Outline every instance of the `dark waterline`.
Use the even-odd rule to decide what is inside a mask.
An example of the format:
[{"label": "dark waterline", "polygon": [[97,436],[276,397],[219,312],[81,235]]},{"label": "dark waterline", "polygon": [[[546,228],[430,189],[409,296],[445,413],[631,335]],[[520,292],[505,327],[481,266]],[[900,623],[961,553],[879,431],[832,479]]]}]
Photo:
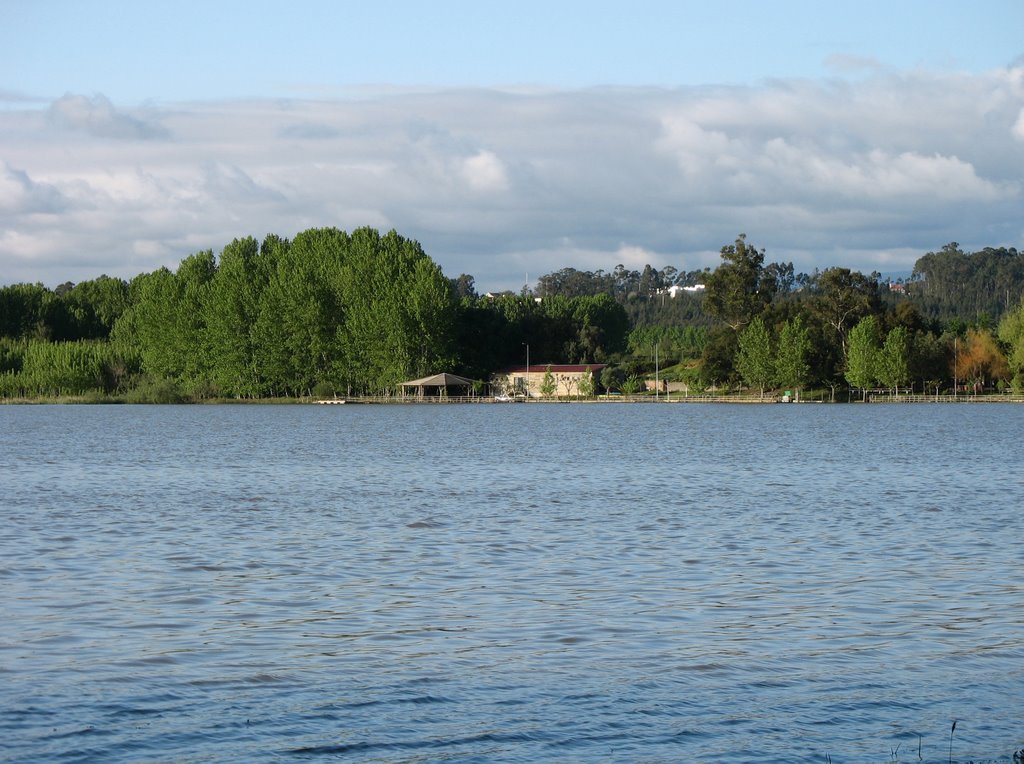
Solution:
[{"label": "dark waterline", "polygon": [[1005,406],[693,406],[252,407],[0,407],[0,758],[7,760],[200,761],[346,759],[394,762],[429,761],[889,761],[896,746],[906,761],[944,761],[954,718],[953,761],[1005,761],[1024,744],[1024,584],[1021,579],[1024,408]]}]

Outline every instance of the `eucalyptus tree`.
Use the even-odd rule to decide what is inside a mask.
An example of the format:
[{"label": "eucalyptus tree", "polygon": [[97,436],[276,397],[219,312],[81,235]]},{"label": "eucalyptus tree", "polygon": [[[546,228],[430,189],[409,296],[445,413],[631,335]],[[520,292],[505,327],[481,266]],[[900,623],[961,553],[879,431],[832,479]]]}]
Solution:
[{"label": "eucalyptus tree", "polygon": [[929,315],[942,318],[957,316],[973,320],[985,314],[1000,317],[1012,309],[1024,293],[1024,253],[1014,248],[988,248],[972,253],[963,251],[958,242],[950,242],[936,252],[929,252],[916,261],[910,286],[910,293],[913,299],[919,302]]},{"label": "eucalyptus tree", "polygon": [[851,328],[861,319],[870,314],[877,313],[880,308],[879,287],[877,279],[846,268],[835,267],[827,269],[818,276],[815,283],[816,295],[812,302],[812,308],[821,320],[834,331],[845,357],[847,353],[847,339]]},{"label": "eucalyptus tree", "polygon": [[771,300],[775,291],[775,280],[764,278],[764,249],[759,251],[746,243],[746,234],[740,234],[734,244],[722,247],[720,254],[723,262],[707,277],[704,299],[704,306],[708,313],[729,325],[734,331],[738,331],[752,320]]}]

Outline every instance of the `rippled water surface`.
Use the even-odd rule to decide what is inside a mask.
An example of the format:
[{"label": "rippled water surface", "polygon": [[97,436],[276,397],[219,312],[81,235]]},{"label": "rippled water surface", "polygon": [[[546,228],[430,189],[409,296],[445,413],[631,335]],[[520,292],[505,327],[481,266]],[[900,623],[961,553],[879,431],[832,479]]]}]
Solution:
[{"label": "rippled water surface", "polygon": [[937,761],[1007,761],[1024,743],[1024,405],[831,406],[622,405],[386,406],[0,407],[0,759],[51,761],[686,761],[825,762]]}]

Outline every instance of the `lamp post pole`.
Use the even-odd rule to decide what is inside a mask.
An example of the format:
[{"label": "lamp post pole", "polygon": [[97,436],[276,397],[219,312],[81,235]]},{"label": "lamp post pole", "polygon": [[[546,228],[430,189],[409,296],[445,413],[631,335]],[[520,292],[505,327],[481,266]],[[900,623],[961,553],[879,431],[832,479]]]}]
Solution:
[{"label": "lamp post pole", "polygon": [[526,350],[526,372],[525,383],[526,401],[528,402],[530,398],[530,389],[529,378],[530,370],[529,347],[529,343],[524,343]]},{"label": "lamp post pole", "polygon": [[656,376],[656,385],[655,389],[656,395],[656,402],[658,399],[660,389],[659,370],[658,345],[661,343],[655,343],[655,354]]},{"label": "lamp post pole", "polygon": [[957,398],[958,388],[958,337],[954,336],[954,391],[953,389],[954,397],[954,402]]}]

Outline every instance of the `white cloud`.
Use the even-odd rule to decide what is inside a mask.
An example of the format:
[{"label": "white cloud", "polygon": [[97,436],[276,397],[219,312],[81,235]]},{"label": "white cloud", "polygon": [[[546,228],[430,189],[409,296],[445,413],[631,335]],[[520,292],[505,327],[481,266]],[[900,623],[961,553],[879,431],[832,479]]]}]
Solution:
[{"label": "white cloud", "polygon": [[55,214],[67,208],[67,202],[59,190],[51,184],[34,182],[25,171],[13,169],[5,162],[0,162],[0,212],[20,214]]},{"label": "white cloud", "polygon": [[778,81],[757,88],[683,89],[622,88],[569,91],[456,90],[364,93],[343,100],[176,104],[143,111],[119,110],[103,97],[64,96],[43,112],[29,105],[0,112],[0,281],[41,280],[53,284],[107,273],[125,276],[176,262],[197,249],[219,249],[239,235],[293,234],[311,226],[392,228],[419,241],[449,274],[472,273],[481,289],[519,287],[527,270],[533,277],[567,266],[587,269],[673,265],[690,269],[716,264],[716,251],[742,231],[772,259],[793,260],[800,270],[829,266],[909,268],[919,255],[955,239],[965,246],[1021,245],[1019,225],[1024,169],[1024,73],[1011,68],[982,76],[879,73],[856,82]]},{"label": "white cloud", "polygon": [[502,190],[507,187],[507,180],[505,166],[493,152],[482,150],[462,161],[462,174],[472,189],[483,191],[493,191]]},{"label": "white cloud", "polygon": [[29,261],[52,251],[52,244],[49,238],[35,234],[29,234],[11,230],[1,230],[0,235],[0,252],[10,252],[15,254],[4,258],[5,271],[9,269],[14,265],[10,260],[22,259]]},{"label": "white cloud", "polygon": [[50,119],[56,124],[69,129],[83,131],[98,137],[114,139],[139,139],[143,140],[166,137],[168,132],[161,126],[137,116],[132,116],[119,112],[105,96],[98,94],[90,98],[80,95],[68,94],[52,103],[49,110]]},{"label": "white cloud", "polygon": [[1022,108],[1019,113],[1016,121],[1012,129],[1014,137],[1019,141],[1024,142],[1024,108]]}]

